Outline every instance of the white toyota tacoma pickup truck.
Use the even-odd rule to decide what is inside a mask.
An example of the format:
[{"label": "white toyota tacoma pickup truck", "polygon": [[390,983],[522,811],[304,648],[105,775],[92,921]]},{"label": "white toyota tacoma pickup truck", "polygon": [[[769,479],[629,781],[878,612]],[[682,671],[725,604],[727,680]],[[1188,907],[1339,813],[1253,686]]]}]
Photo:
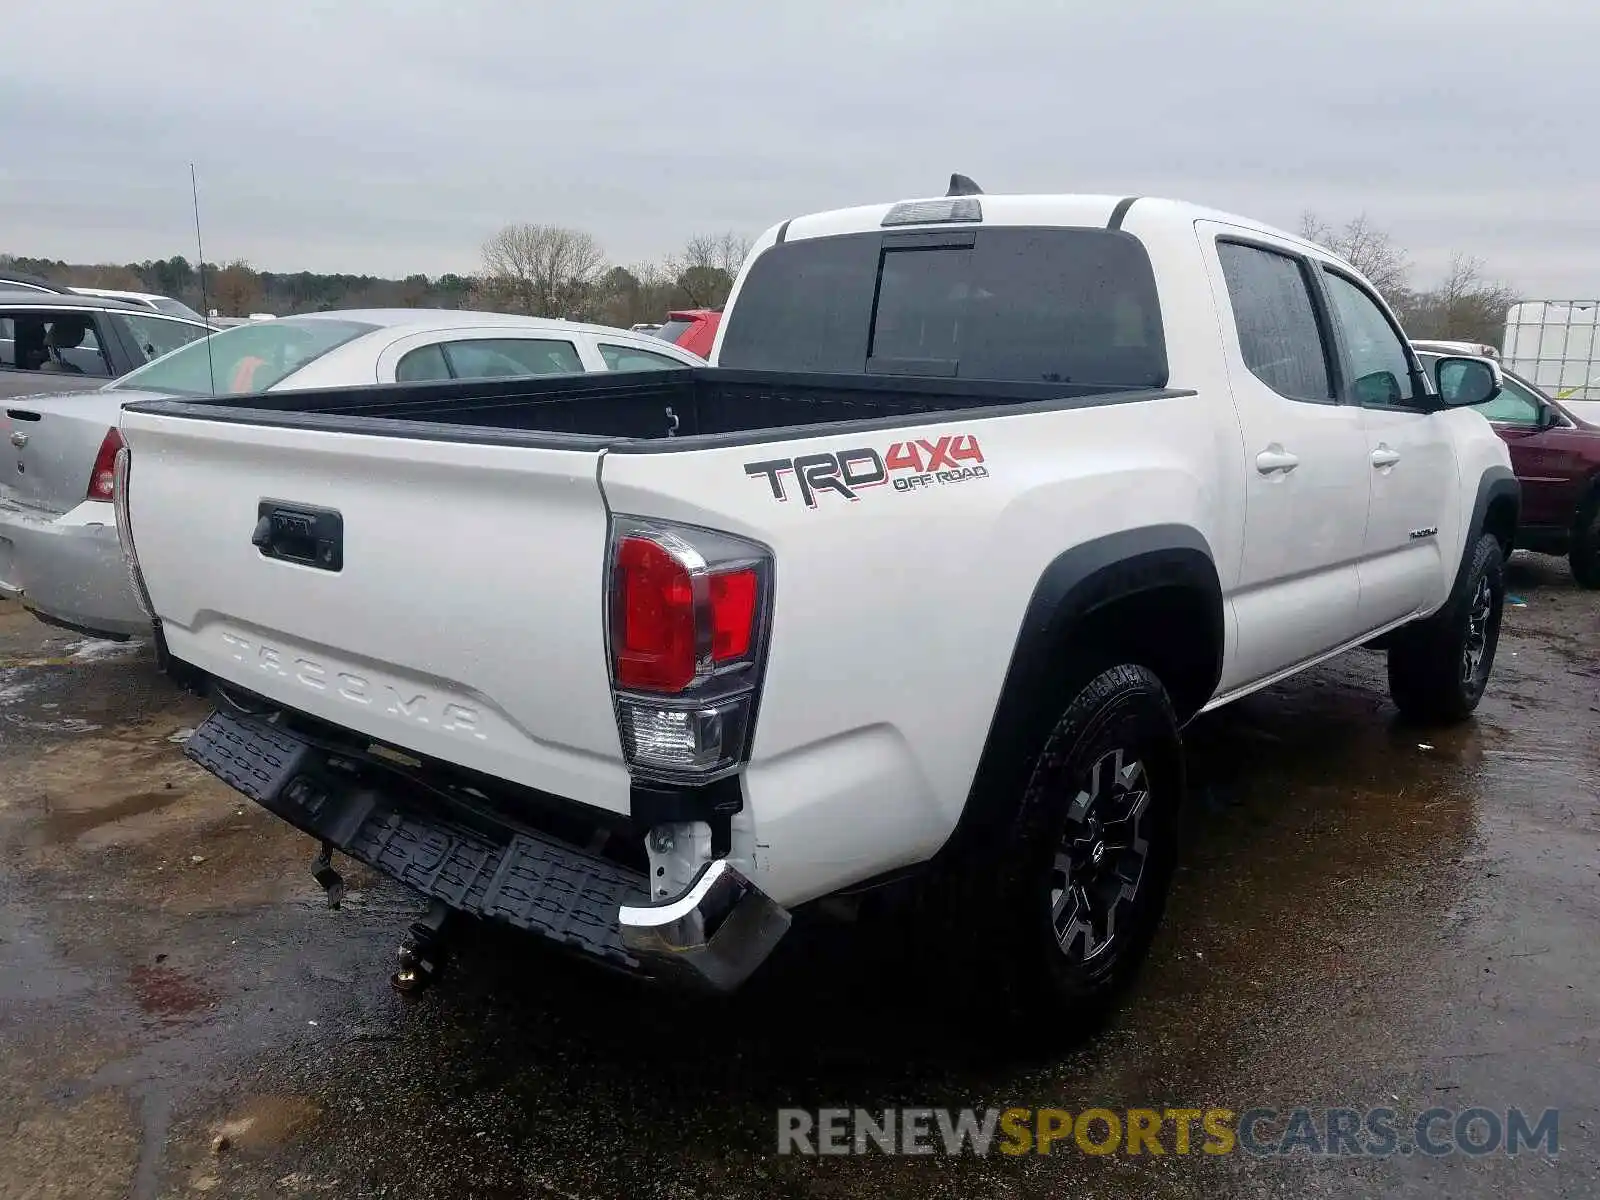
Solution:
[{"label": "white toyota tacoma pickup truck", "polygon": [[1387,307],[1362,277],[1317,246],[1247,220],[1163,199],[979,194],[958,179],[950,195],[801,216],[766,231],[739,273],[710,369],[154,400],[126,409],[116,491],[124,548],[173,670],[222,698],[186,753],[282,818],[332,849],[374,865],[450,910],[502,920],[624,967],[736,987],[775,948],[800,905],[924,876],[993,968],[978,977],[1025,1001],[1089,1012],[1113,996],[1146,951],[1172,873],[1184,779],[1180,732],[1191,718],[1350,648],[1386,648],[1393,700],[1412,718],[1451,721],[1472,713],[1490,676],[1520,498],[1504,444],[1471,406],[1500,387],[1493,362],[1451,358],[1441,399]]}]

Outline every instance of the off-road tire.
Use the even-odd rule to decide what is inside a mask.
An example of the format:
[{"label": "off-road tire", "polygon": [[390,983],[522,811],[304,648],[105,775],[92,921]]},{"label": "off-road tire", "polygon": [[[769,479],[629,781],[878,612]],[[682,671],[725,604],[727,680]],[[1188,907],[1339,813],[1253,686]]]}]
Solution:
[{"label": "off-road tire", "polygon": [[1574,576],[1579,585],[1586,589],[1600,589],[1600,489],[1581,507],[1573,529],[1568,558]]},{"label": "off-road tire", "polygon": [[1424,724],[1452,724],[1466,719],[1477,708],[1491,675],[1501,624],[1505,594],[1502,551],[1498,540],[1491,534],[1482,534],[1471,548],[1468,566],[1457,592],[1437,615],[1399,630],[1388,651],[1388,674],[1391,697],[1405,718]]},{"label": "off-road tire", "polygon": [[[1174,866],[1178,817],[1184,793],[1183,754],[1178,720],[1161,681],[1145,667],[1124,663],[1088,673],[1053,726],[1032,765],[1002,859],[987,881],[992,899],[984,918],[999,974],[1017,1011],[1053,1027],[1070,1040],[1095,1028],[1138,971],[1161,917]],[[1095,804],[1108,804],[1102,817],[1132,810],[1135,788],[1145,791],[1143,806],[1118,839],[1145,842],[1140,870],[1132,870],[1132,853],[1108,849],[1105,860],[1095,857],[1092,870],[1106,878],[1085,878],[1075,887],[1085,897],[1092,885],[1119,894],[1131,885],[1131,895],[1116,905],[1113,930],[1101,951],[1089,957],[1092,930],[1081,930],[1065,948],[1057,924],[1063,891],[1059,857],[1069,844],[1082,848]],[[1135,787],[1118,792],[1110,774],[1125,775]],[[1103,847],[1113,847],[1110,824],[1098,836]],[[1077,811],[1098,784],[1099,789],[1080,815]]]}]

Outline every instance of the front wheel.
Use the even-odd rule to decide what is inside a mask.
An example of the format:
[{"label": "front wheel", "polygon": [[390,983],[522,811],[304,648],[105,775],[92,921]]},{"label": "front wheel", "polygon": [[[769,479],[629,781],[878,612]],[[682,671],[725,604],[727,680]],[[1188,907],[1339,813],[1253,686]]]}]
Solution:
[{"label": "front wheel", "polygon": [[1077,692],[1059,718],[1035,762],[1022,801],[1005,878],[1006,966],[1025,1010],[1084,1029],[1093,1024],[1128,982],[1145,956],[1161,916],[1174,867],[1177,819],[1183,791],[1181,739],[1175,714],[1159,678],[1142,666],[1124,663],[1098,673]]},{"label": "front wheel", "polygon": [[1388,672],[1391,695],[1403,716],[1423,723],[1444,724],[1462,721],[1476,709],[1487,686],[1497,648],[1504,603],[1503,555],[1496,537],[1484,533],[1473,547],[1469,567],[1459,591],[1437,615],[1400,631],[1388,651]]}]

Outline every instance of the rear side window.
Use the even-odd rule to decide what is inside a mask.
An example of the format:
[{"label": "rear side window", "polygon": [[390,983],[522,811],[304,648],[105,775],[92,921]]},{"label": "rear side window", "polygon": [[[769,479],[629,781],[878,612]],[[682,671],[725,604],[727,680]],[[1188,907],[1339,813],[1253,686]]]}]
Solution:
[{"label": "rear side window", "polygon": [[443,344],[444,353],[455,377],[465,379],[579,373],[584,370],[575,346],[569,341],[526,339],[469,339]]},{"label": "rear side window", "polygon": [[724,366],[757,369],[910,375],[1125,386],[1165,386],[1168,372],[1158,298],[1148,257],[1139,241],[1117,230],[995,227],[960,233],[864,234],[796,241],[772,247],[755,261],[728,316],[719,362]]},{"label": "rear side window", "polygon": [[683,368],[687,365],[673,358],[632,347],[605,343],[600,343],[598,347],[608,370],[615,372],[640,371],[651,371],[675,368]]},{"label": "rear side window", "polygon": [[1253,375],[1279,394],[1292,399],[1326,402],[1333,398],[1326,349],[1303,269],[1297,259],[1258,247],[1222,241],[1217,248],[1233,312],[1243,360]]},{"label": "rear side window", "polygon": [[411,351],[403,356],[397,365],[395,378],[399,382],[415,382],[447,380],[451,377],[439,344],[430,344]]},{"label": "rear side window", "polygon": [[16,313],[0,322],[0,366],[22,370],[101,377],[109,377],[112,372],[101,346],[91,314],[44,311],[35,313]]}]

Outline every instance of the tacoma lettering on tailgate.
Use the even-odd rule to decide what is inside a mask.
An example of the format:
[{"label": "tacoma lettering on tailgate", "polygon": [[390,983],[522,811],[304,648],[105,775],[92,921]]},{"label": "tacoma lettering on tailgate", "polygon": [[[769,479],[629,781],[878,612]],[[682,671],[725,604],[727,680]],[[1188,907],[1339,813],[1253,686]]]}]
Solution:
[{"label": "tacoma lettering on tailgate", "polygon": [[488,740],[481,727],[478,710],[454,701],[444,701],[410,687],[400,688],[392,684],[338,668],[328,667],[306,656],[224,632],[220,637],[236,661],[278,678],[287,679],[308,690],[334,696],[344,702],[375,710],[418,726],[438,728],[444,732]]},{"label": "tacoma lettering on tailgate", "polygon": [[828,491],[854,503],[862,490],[888,484],[901,493],[988,477],[983,454],[975,434],[944,435],[935,441],[921,439],[893,442],[883,453],[871,446],[748,463],[743,466],[748,477],[765,479],[775,501],[788,502],[788,477],[792,476],[796,489],[807,508],[817,508],[819,496]]}]

